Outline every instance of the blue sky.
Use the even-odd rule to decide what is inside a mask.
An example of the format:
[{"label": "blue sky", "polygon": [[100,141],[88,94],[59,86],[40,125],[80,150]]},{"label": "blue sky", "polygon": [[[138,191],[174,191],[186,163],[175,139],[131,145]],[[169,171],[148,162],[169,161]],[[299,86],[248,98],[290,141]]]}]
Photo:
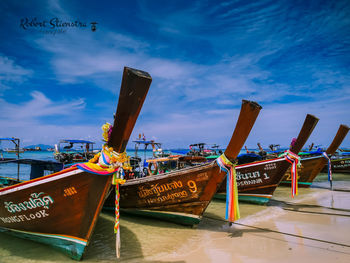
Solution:
[{"label": "blue sky", "polygon": [[[350,125],[349,108],[350,94],[350,5],[348,1],[126,1],[17,1],[3,0],[0,5],[0,137],[20,137],[23,146],[38,143],[53,144],[63,138],[86,139],[101,143],[101,125],[107,121],[111,122],[117,103],[123,67],[128,66],[149,72],[153,81],[131,139],[135,139],[138,133],[144,133],[147,139],[154,139],[163,143],[164,148],[180,148],[196,142],[217,143],[224,148],[230,139],[239,111],[242,98],[257,101],[263,108],[246,143],[247,147],[254,148],[259,141],[264,147],[272,143],[288,146],[292,138],[297,135],[307,113],[317,116],[320,120],[309,141],[325,146],[329,145],[340,124]],[[49,21],[56,18],[64,23],[78,21],[87,27],[65,27],[63,32],[56,32],[62,28],[52,28]],[[40,21],[43,26],[29,26],[24,19]],[[350,134],[341,145],[350,147]],[[97,22],[97,31],[91,31],[91,22]]]}]

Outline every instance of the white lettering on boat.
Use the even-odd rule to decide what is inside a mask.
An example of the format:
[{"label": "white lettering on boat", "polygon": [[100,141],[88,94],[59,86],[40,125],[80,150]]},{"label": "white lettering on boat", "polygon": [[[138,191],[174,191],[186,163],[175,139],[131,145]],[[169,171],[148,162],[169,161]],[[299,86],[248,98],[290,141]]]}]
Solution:
[{"label": "white lettering on boat", "polygon": [[333,167],[336,168],[342,168],[349,167],[350,165],[350,160],[344,160],[340,161],[340,164],[334,164]]},{"label": "white lettering on boat", "polygon": [[0,220],[4,223],[17,223],[25,221],[29,221],[38,219],[43,218],[49,216],[49,214],[45,211],[47,210],[40,210],[40,211],[33,213],[28,214],[30,215],[23,215],[25,214],[11,216],[5,217],[0,217]]},{"label": "white lettering on boat", "polygon": [[264,170],[272,170],[277,168],[277,166],[275,162],[271,163],[267,163],[264,167]]},{"label": "white lettering on boat", "polygon": [[15,204],[12,202],[4,202],[4,205],[7,210],[11,213],[13,213],[20,212],[37,208],[42,207],[46,209],[49,209],[50,204],[54,204],[54,200],[48,195],[44,196],[41,196],[45,194],[42,192],[40,193],[33,193],[29,196],[32,196],[27,200],[29,201],[24,201],[20,203]]},{"label": "white lettering on boat", "polygon": [[254,171],[245,173],[241,173],[238,169],[236,172],[237,187],[238,186],[244,186],[249,185],[262,184],[263,182],[263,180],[269,180],[270,178],[267,172],[264,172],[261,176],[260,171]]}]

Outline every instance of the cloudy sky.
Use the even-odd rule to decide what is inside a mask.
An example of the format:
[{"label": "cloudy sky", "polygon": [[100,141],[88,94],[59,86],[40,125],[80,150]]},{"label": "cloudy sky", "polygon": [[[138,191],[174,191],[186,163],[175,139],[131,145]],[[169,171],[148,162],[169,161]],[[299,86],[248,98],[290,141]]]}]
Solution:
[{"label": "cloudy sky", "polygon": [[[350,2],[345,0],[333,1],[202,1],[66,1],[62,0],[40,1],[2,0],[0,7],[0,137],[20,137],[23,146],[39,143],[54,144],[60,139],[91,139],[99,144],[101,140],[101,125],[107,121],[111,123],[117,104],[123,68],[129,66],[149,72],[153,79],[151,87],[133,133],[132,140],[140,133],[144,133],[147,139],[154,139],[163,143],[164,148],[180,148],[196,142],[217,143],[224,148],[230,139],[239,111],[242,99],[254,100],[264,107],[245,145],[253,149],[258,141],[264,146],[274,143],[286,146],[297,135],[307,113],[317,116],[320,120],[307,144],[314,143],[328,146],[341,123],[350,125]],[[350,147],[350,134],[341,145]],[[97,22],[95,31],[91,30],[91,22]],[[70,27],[62,27],[66,22],[75,24]]]}]

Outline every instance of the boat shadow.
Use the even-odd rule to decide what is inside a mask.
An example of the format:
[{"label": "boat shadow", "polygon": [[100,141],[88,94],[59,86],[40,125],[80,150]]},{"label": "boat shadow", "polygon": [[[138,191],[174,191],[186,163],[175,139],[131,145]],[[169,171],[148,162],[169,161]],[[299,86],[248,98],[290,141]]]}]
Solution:
[{"label": "boat shadow", "polygon": [[14,258],[20,262],[36,262],[40,263],[53,262],[66,262],[70,261],[74,262],[74,260],[71,260],[68,256],[53,248],[47,245],[33,241],[21,238],[5,233],[0,233],[0,245],[1,251],[0,262],[13,262]]},{"label": "boat shadow", "polygon": [[[116,262],[114,261],[123,262],[164,263],[171,262],[163,260],[162,261],[148,260],[145,257],[142,248],[141,242],[147,242],[147,240],[138,240],[137,236],[129,228],[122,225],[120,227],[121,245],[120,258],[116,260],[115,247],[114,220],[114,216],[101,213],[94,230],[89,244],[86,249],[82,259],[83,262]],[[47,245],[33,241],[20,238],[4,233],[0,233],[0,247],[2,251],[0,254],[0,262],[12,262],[13,258],[17,258],[21,262],[31,262],[46,263],[53,262],[57,263],[76,262],[63,253]],[[152,220],[138,220],[140,224],[150,223],[149,225],[157,226],[162,225],[157,222],[152,222]],[[177,263],[184,263],[184,261],[171,261]],[[130,220],[130,218],[123,218],[122,220]],[[7,257],[9,260],[5,261]],[[137,221],[135,218],[135,224]],[[173,227],[168,225],[167,227]]]},{"label": "boat shadow", "polygon": [[[121,220],[125,220],[133,223],[140,224],[152,227],[163,228],[168,228],[175,229],[180,227],[185,228],[191,229],[192,227],[187,225],[183,225],[165,220],[166,219],[163,220],[159,218],[155,218],[151,216],[145,215],[140,216],[142,215],[131,214],[123,212],[120,213]],[[104,211],[105,213],[110,215],[114,215],[114,212],[108,211]]]},{"label": "boat shadow", "polygon": [[[350,217],[350,209],[342,208],[338,208],[333,206],[324,206],[315,204],[311,204],[295,203],[284,201],[275,199],[271,199],[267,205],[267,206],[278,207],[282,208],[283,210],[295,212],[308,213],[316,214],[331,215]],[[344,212],[348,214],[340,213],[333,213],[335,212]],[[319,209],[323,209],[320,212]],[[333,211],[331,212],[326,212],[328,211]]]},{"label": "boat shadow", "polygon": [[[147,242],[147,240],[139,240],[139,239],[132,230],[130,225],[134,223],[158,227],[160,226],[159,222],[154,222],[151,220],[136,218],[132,216],[125,216],[121,217],[120,231],[121,245],[120,258],[116,259],[116,252],[115,248],[116,244],[114,230],[114,215],[111,213],[102,212],[97,223],[89,245],[84,255],[83,260],[87,262],[92,261],[92,262],[103,261],[111,262],[117,260],[119,262],[140,262],[149,263],[153,262],[158,263],[166,263],[170,261],[158,260],[159,261],[145,259],[142,247],[142,242]],[[184,263],[184,261],[171,261],[176,263]],[[123,224],[123,222],[128,221],[127,224]]]},{"label": "boat shadow", "polygon": [[231,223],[226,220],[223,218],[213,213],[207,212],[206,212],[203,217],[201,222],[198,226],[198,229],[207,231],[227,233],[228,237],[234,238],[238,238],[243,236],[244,234],[253,233],[263,233],[272,232],[268,229],[258,228],[252,228],[250,227],[246,228],[242,228],[242,226],[244,227],[245,225],[237,223]]}]

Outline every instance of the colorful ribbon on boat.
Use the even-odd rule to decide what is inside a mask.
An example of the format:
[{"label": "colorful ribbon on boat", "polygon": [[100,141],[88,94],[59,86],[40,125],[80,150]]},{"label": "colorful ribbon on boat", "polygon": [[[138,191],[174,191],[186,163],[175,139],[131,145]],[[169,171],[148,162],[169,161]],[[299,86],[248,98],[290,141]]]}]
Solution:
[{"label": "colorful ribbon on boat", "polygon": [[120,196],[119,191],[119,185],[125,183],[124,177],[125,175],[124,170],[131,170],[130,162],[130,158],[127,156],[126,152],[122,153],[116,153],[111,146],[110,149],[107,145],[111,135],[113,127],[111,124],[107,123],[102,126],[103,134],[104,141],[106,141],[106,145],[103,145],[102,150],[86,163],[81,163],[74,165],[76,167],[87,172],[100,175],[113,175],[112,180],[112,184],[115,185],[115,190],[116,194],[115,199],[115,218],[114,231],[116,235],[116,255],[118,259],[120,256],[120,240],[119,217],[119,200]]},{"label": "colorful ribbon on boat", "polygon": [[292,197],[294,197],[296,195],[298,195],[298,174],[297,167],[300,167],[300,157],[294,153],[289,150],[287,150],[287,151],[279,156],[279,157],[283,157],[292,165],[291,168],[291,179],[292,193]]},{"label": "colorful ribbon on boat", "polygon": [[225,219],[231,221],[229,222],[234,222],[234,221],[239,219],[240,218],[240,214],[238,202],[238,194],[236,178],[235,164],[234,164],[229,160],[227,158],[223,153],[216,161],[221,170],[225,171],[227,174],[226,178],[227,182],[226,191],[226,208]]},{"label": "colorful ribbon on boat", "polygon": [[327,160],[328,164],[328,179],[331,183],[332,179],[332,175],[331,166],[331,161],[326,152],[323,152],[322,154],[325,159]]},{"label": "colorful ribbon on boat", "polygon": [[124,174],[123,170],[129,170],[131,169],[129,161],[129,157],[127,156],[125,152],[120,154],[113,151],[113,148],[109,148],[104,145],[102,150],[86,163],[80,163],[73,165],[79,169],[83,170],[90,173],[101,175],[111,175],[117,173],[119,174],[119,178],[124,179]]}]

